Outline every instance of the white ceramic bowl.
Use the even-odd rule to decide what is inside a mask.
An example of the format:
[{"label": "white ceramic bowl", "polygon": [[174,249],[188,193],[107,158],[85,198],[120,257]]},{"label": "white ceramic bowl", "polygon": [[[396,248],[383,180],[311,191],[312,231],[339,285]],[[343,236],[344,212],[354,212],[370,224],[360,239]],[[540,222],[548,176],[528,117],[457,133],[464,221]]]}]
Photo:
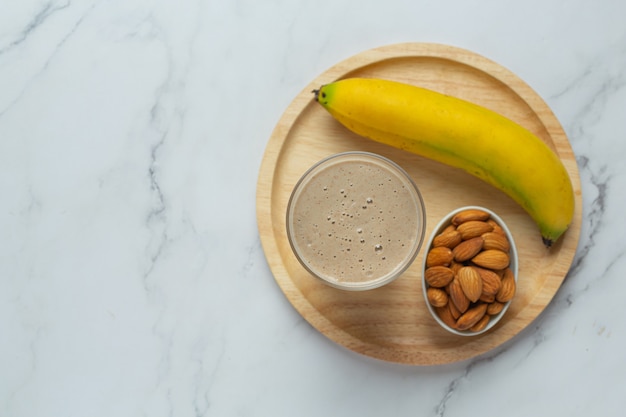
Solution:
[{"label": "white ceramic bowl", "polygon": [[461,331],[447,325],[439,316],[428,300],[427,295],[427,290],[429,286],[425,279],[426,261],[426,255],[432,246],[434,238],[450,224],[453,217],[459,212],[470,209],[477,209],[489,213],[491,218],[503,229],[510,243],[510,262],[509,266],[514,274],[516,285],[518,280],[518,255],[515,243],[512,235],[505,223],[496,213],[489,209],[479,206],[466,206],[457,209],[446,215],[436,226],[426,243],[422,266],[422,286],[424,299],[428,309],[432,316],[441,327],[454,334],[461,336],[475,336],[487,332],[497,324],[506,313],[512,301],[506,302],[501,312],[491,318],[488,324],[484,329],[475,332],[469,330]]}]

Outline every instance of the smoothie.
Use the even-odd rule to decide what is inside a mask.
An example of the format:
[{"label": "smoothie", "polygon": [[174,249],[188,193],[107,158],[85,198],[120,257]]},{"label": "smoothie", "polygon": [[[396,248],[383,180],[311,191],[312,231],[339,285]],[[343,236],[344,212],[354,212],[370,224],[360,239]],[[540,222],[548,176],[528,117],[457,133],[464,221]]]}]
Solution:
[{"label": "smoothie", "polygon": [[421,197],[415,185],[405,172],[394,163],[378,155],[362,152],[350,152],[332,156],[322,161],[309,170],[296,186],[289,203],[287,218],[288,236],[296,257],[309,272],[335,287],[346,289],[370,289],[386,284],[404,272],[415,258],[423,240],[425,216]]}]

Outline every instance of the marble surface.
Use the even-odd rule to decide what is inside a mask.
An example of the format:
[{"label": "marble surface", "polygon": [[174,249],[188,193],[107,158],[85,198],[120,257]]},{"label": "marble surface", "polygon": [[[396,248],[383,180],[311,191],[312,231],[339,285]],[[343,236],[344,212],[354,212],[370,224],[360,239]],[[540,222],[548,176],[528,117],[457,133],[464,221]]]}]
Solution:
[{"label": "marble surface", "polygon": [[[256,416],[379,415],[472,416],[492,411],[507,415],[622,416],[626,381],[626,292],[624,244],[626,190],[626,3],[620,0],[584,1],[530,0],[522,2],[480,1],[271,1],[27,0],[4,2],[0,16],[0,354],[0,416]],[[444,43],[472,50],[506,66],[532,86],[550,105],[567,132],[578,160],[583,190],[584,220],[576,259],[562,287],[543,314],[511,342],[483,356],[464,362],[432,367],[410,367],[369,359],[337,346],[307,324],[291,306],[274,281],[260,244],[255,208],[256,177],[269,135],[287,105],[308,82],[337,62],[368,48],[406,41]]]}]

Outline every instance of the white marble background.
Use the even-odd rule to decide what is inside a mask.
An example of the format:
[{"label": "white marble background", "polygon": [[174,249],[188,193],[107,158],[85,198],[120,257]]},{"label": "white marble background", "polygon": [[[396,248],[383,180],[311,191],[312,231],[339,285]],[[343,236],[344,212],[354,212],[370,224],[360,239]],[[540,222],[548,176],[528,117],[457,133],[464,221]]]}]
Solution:
[{"label": "white marble background", "polygon": [[[626,3],[620,0],[432,1],[388,1],[49,0],[4,0],[0,7],[0,329],[0,416],[361,416],[588,415],[623,416],[626,385],[626,258],[624,254],[626,163]],[[547,100],[566,130],[578,159],[583,187],[584,224],[576,260],[567,280],[543,315],[510,343],[475,360],[438,367],[408,367],[376,361],[343,349],[319,334],[298,315],[275,284],[260,246],[255,215],[256,176],[269,135],[287,105],[309,81],[340,60],[372,47],[408,41],[445,43],[473,50],[513,70]]]}]

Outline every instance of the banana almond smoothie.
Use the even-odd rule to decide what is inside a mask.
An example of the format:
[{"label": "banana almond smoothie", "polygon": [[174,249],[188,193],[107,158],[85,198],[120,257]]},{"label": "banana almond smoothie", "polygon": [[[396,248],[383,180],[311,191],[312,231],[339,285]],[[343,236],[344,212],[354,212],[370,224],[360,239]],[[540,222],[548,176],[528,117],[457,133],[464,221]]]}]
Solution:
[{"label": "banana almond smoothie", "polygon": [[287,215],[287,229],[290,243],[298,259],[307,270],[332,286],[343,289],[360,290],[376,288],[397,278],[414,260],[423,240],[425,216],[422,199],[414,183],[400,167],[382,156],[364,152],[349,152],[332,156],[318,163],[305,174],[296,186],[290,200]]}]

